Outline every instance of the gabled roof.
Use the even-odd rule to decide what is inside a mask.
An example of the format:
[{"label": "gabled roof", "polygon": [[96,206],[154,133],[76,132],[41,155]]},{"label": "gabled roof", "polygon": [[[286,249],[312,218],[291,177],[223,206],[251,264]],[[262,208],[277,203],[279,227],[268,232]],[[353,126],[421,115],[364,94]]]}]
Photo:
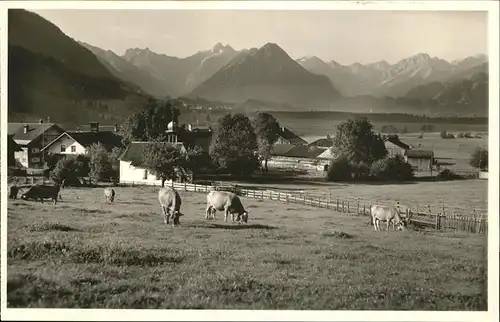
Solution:
[{"label": "gabled roof", "polygon": [[405,156],[412,158],[429,158],[429,159],[434,157],[434,155],[433,151],[429,150],[414,149],[410,149],[405,151]]},{"label": "gabled roof", "polygon": [[294,146],[292,149],[285,153],[285,156],[289,157],[304,158],[318,158],[321,154],[325,152],[326,148],[317,147],[304,145],[297,145],[299,146]]},{"label": "gabled roof", "polygon": [[333,140],[331,139],[326,138],[322,138],[317,140],[316,140],[308,144],[309,146],[313,146],[329,148],[329,147],[333,146]]},{"label": "gabled roof", "polygon": [[[14,140],[19,143],[27,144],[38,137],[49,129],[55,126],[62,132],[65,132],[61,127],[54,123],[16,123],[8,123],[8,134],[13,136]],[[28,132],[24,134],[24,126],[28,124]]]},{"label": "gabled roof", "polygon": [[12,135],[8,135],[7,142],[8,147],[9,151],[15,152],[18,151],[22,151],[22,149],[21,145],[17,144],[13,138],[13,136]]},{"label": "gabled roof", "polygon": [[388,142],[393,144],[401,148],[401,149],[408,150],[410,149],[410,146],[404,143],[398,139],[391,138],[387,138],[385,142],[387,143]]},{"label": "gabled roof", "polygon": [[332,148],[327,148],[324,152],[320,154],[317,158],[322,159],[331,159],[335,158],[335,155]]},{"label": "gabled roof", "polygon": [[291,131],[287,128],[285,127],[281,127],[279,132],[278,135],[284,139],[288,141],[292,144],[296,145],[301,144],[307,144],[307,142]]},{"label": "gabled roof", "polygon": [[91,145],[97,143],[101,143],[107,150],[111,150],[114,147],[122,147],[121,137],[114,132],[110,131],[100,131],[98,132],[64,132],[42,149],[42,151],[46,149],[51,146],[58,141],[63,137],[68,137],[74,140],[86,148],[90,147]]},{"label": "gabled roof", "polygon": [[294,146],[289,144],[274,144],[272,149],[271,151],[271,155],[280,156],[285,156],[286,153],[291,150]]},{"label": "gabled roof", "polygon": [[[127,162],[131,162],[132,165],[137,166],[141,165],[143,155],[148,144],[154,144],[154,142],[137,142],[137,141],[129,144],[125,151],[120,155],[119,160]],[[182,150],[185,150],[183,143],[168,143],[166,142],[162,144],[169,145]]]}]

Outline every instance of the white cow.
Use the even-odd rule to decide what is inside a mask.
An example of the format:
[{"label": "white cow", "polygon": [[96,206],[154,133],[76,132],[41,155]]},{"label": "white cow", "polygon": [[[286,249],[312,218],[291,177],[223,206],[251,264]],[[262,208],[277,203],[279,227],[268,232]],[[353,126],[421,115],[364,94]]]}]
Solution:
[{"label": "white cow", "polygon": [[159,190],[158,196],[164,217],[164,223],[169,224],[170,217],[172,217],[172,225],[175,226],[180,224],[179,218],[183,215],[180,211],[181,203],[181,199],[179,193],[175,190],[168,187],[164,187]]},{"label": "white cow", "polygon": [[405,222],[400,215],[398,210],[393,207],[384,206],[380,205],[372,205],[371,210],[372,222],[376,231],[380,231],[380,221],[387,221],[387,230],[389,230],[389,226],[392,222],[394,230],[397,225],[399,230],[404,230]]},{"label": "white cow", "polygon": [[244,208],[239,197],[235,193],[223,191],[212,191],[207,194],[207,203],[206,214],[205,219],[209,219],[210,214],[214,220],[216,210],[222,211],[223,209],[225,215],[224,220],[226,223],[229,212],[231,214],[231,220],[235,222],[234,214],[238,214],[238,221],[241,219],[242,222],[247,223],[248,217],[248,213]]}]

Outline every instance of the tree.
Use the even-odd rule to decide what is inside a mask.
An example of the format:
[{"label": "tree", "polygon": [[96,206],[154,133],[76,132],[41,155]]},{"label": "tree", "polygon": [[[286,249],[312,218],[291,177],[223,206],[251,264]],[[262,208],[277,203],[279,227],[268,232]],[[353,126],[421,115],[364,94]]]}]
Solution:
[{"label": "tree", "polygon": [[370,165],[375,161],[385,157],[387,153],[384,142],[381,136],[374,133],[372,124],[365,118],[358,118],[360,119],[349,120],[338,125],[336,135],[333,140],[335,152],[340,155],[345,155],[351,164],[355,164],[364,163]]},{"label": "tree", "polygon": [[267,173],[268,170],[268,163],[274,143],[277,141],[280,128],[279,124],[275,118],[271,114],[265,113],[258,113],[253,123],[254,124],[255,132],[257,137],[258,153],[261,159],[264,160],[264,168]]},{"label": "tree", "polygon": [[383,180],[408,180],[413,178],[414,176],[413,170],[410,164],[407,163],[401,155],[396,155],[394,156],[389,156],[384,158],[376,161],[371,165],[370,171],[373,177]]},{"label": "tree", "polygon": [[210,155],[218,170],[232,174],[240,175],[251,174],[259,167],[257,152],[257,138],[249,118],[241,113],[237,113],[233,115],[228,114],[218,120],[218,130],[215,138],[212,142],[210,148]]},{"label": "tree", "polygon": [[488,167],[488,150],[482,147],[477,147],[473,152],[470,157],[469,164],[472,166],[481,170],[486,170]]},{"label": "tree", "polygon": [[347,156],[341,155],[336,158],[330,162],[327,173],[327,179],[330,181],[335,181],[339,182],[344,181],[348,181],[352,180],[351,171],[351,165]]},{"label": "tree", "polygon": [[200,146],[195,146],[195,147],[187,149],[186,160],[188,164],[190,169],[195,173],[202,173],[210,171],[212,167],[210,156],[206,151],[205,153]]},{"label": "tree", "polygon": [[71,186],[79,184],[80,178],[86,177],[89,173],[88,168],[88,157],[84,155],[79,155],[76,157],[72,156],[68,156],[59,160],[56,164],[54,168],[50,173],[50,177],[56,184],[60,184],[64,179],[66,180],[65,184]]},{"label": "tree", "polygon": [[122,137],[125,144],[127,144],[134,140],[139,141],[147,141],[154,140],[165,133],[167,126],[172,120],[176,120],[180,113],[179,110],[180,103],[178,101],[169,99],[165,101],[150,99],[144,109],[128,117],[125,122],[121,125],[119,133]]},{"label": "tree", "polygon": [[141,165],[155,175],[161,179],[163,188],[166,180],[186,179],[190,170],[186,155],[178,148],[171,144],[164,142],[157,141],[147,144],[143,155]]},{"label": "tree", "polygon": [[89,146],[87,154],[90,160],[89,163],[89,176],[91,181],[95,183],[103,180],[108,179],[113,176],[112,161],[110,154],[101,143],[96,143]]}]

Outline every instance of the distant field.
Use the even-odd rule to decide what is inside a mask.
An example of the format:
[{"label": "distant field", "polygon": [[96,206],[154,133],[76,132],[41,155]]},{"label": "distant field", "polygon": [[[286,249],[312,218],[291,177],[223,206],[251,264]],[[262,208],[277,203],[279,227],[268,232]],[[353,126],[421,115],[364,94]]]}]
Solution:
[{"label": "distant field", "polygon": [[164,227],[155,188],[117,188],[117,199],[114,205],[103,204],[102,189],[64,189],[62,201],[56,205],[20,201],[8,202],[8,253],[7,307],[152,308],[183,309],[305,309],[487,310],[487,274],[486,235],[411,230],[375,232],[367,217],[343,215],[330,210],[243,198],[243,203],[250,212],[249,224],[245,225],[223,223],[220,211],[215,222],[204,220],[205,195],[182,192],[184,216],[179,227]]},{"label": "distant field", "polygon": [[323,182],[305,183],[281,183],[259,184],[240,182],[233,182],[241,186],[248,187],[257,187],[277,191],[282,190],[293,191],[320,198],[325,198],[329,196],[334,200],[338,198],[358,198],[375,203],[395,204],[399,201],[403,206],[422,209],[430,204],[435,213],[440,211],[444,203],[447,211],[454,211],[461,214],[472,214],[474,207],[479,211],[487,212],[488,206],[488,181],[478,179],[472,180],[421,182],[398,184],[360,184]]}]

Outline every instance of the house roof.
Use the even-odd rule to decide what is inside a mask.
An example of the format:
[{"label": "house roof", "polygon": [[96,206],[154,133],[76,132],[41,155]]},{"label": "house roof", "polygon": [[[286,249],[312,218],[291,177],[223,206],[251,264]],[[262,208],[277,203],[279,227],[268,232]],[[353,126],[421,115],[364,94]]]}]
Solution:
[{"label": "house roof", "polygon": [[62,137],[66,136],[74,140],[80,144],[84,147],[87,148],[93,144],[97,143],[101,143],[107,150],[111,150],[114,147],[122,147],[121,137],[114,132],[110,131],[88,132],[70,132],[68,131],[63,133],[47,145],[41,150],[44,150],[51,146],[56,142],[60,140]]},{"label": "house roof", "polygon": [[386,145],[387,143],[391,143],[401,148],[401,149],[408,150],[410,149],[410,146],[404,143],[398,139],[392,138],[387,138],[385,141]]},{"label": "house roof", "polygon": [[286,153],[291,150],[294,146],[289,144],[274,144],[271,151],[271,155],[280,156],[285,156]]},{"label": "house roof", "polygon": [[[55,126],[61,131],[65,131],[61,127],[54,123],[8,123],[8,134],[13,136],[13,139],[18,143],[22,142],[23,144],[27,144],[38,137],[49,129]],[[28,132],[24,134],[24,125],[28,125]]]},{"label": "house roof", "polygon": [[332,159],[336,156],[335,155],[332,148],[327,148],[324,152],[320,154],[317,158],[322,159]]},{"label": "house roof", "polygon": [[324,147],[329,148],[329,147],[333,146],[333,140],[331,139],[326,138],[322,138],[317,140],[316,140],[308,144],[310,146]]},{"label": "house roof", "polygon": [[8,135],[7,142],[8,147],[9,151],[13,151],[14,152],[18,151],[22,151],[22,149],[21,145],[17,144],[13,138],[13,135]]},{"label": "house roof", "polygon": [[[139,142],[131,142],[127,147],[124,152],[120,155],[119,160],[129,162],[135,166],[140,166],[142,159],[143,155],[148,144],[153,144],[153,142]],[[168,145],[169,145],[182,150],[184,147],[183,143],[168,143],[162,143]]]},{"label": "house roof", "polygon": [[276,156],[280,156],[300,158],[317,158],[328,149],[319,147],[303,145],[276,144],[275,143],[271,154]]},{"label": "house roof", "polygon": [[410,158],[422,158],[429,159],[434,157],[434,155],[433,151],[429,150],[415,149],[405,150],[405,156],[409,157]]},{"label": "house roof", "polygon": [[292,144],[296,145],[299,144],[307,144],[307,141],[306,141],[285,127],[281,127],[279,132],[278,135]]},{"label": "house roof", "polygon": [[[90,124],[82,124],[84,125],[80,125],[74,130],[70,132],[82,131],[86,132],[91,130]],[[99,131],[114,131],[115,127],[114,125],[103,125],[99,124]]]}]

